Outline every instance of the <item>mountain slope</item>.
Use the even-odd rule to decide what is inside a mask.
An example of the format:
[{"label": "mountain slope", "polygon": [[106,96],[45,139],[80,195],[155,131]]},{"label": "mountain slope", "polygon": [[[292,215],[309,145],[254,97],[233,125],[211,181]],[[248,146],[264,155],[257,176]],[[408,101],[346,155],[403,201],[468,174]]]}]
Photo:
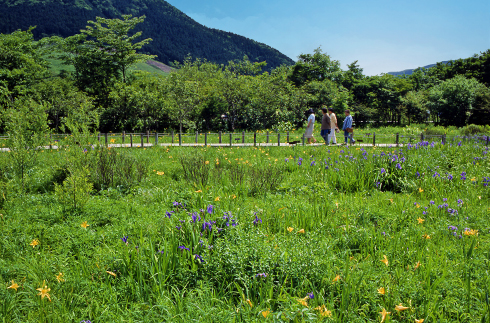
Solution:
[{"label": "mountain slope", "polygon": [[120,18],[122,14],[131,14],[135,16],[146,16],[145,22],[135,28],[141,30],[144,38],[152,38],[153,42],[141,49],[146,53],[158,55],[157,60],[167,64],[171,63],[176,60],[181,61],[189,54],[195,58],[207,59],[212,62],[224,64],[231,60],[240,59],[246,54],[251,61],[266,61],[269,69],[285,64],[290,65],[294,63],[290,58],[269,46],[235,34],[208,28],[199,24],[164,0],[0,0],[0,33],[10,33],[19,29],[25,30],[32,26],[38,26],[33,31],[36,38],[53,35],[65,37],[76,34],[87,25],[87,20],[94,20],[98,16],[108,18]]},{"label": "mountain slope", "polygon": [[[389,74],[395,76],[407,75],[411,75],[415,69],[407,69],[402,71],[396,72],[389,72],[385,74]],[[423,67],[427,69],[433,67],[438,65],[436,64],[431,64]],[[450,61],[443,61],[438,64],[446,64]]]}]

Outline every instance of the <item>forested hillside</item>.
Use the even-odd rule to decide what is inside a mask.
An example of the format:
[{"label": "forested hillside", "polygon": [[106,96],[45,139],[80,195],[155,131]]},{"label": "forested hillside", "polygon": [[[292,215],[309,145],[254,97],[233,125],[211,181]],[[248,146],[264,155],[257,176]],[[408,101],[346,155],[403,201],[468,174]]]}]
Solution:
[{"label": "forested hillside", "polygon": [[143,52],[157,56],[157,60],[167,64],[176,61],[183,61],[185,57],[189,55],[223,65],[231,60],[242,59],[246,54],[252,62],[258,62],[267,61],[267,71],[284,64],[291,65],[295,62],[271,47],[239,35],[205,27],[199,24],[165,1],[161,0],[64,0],[60,1],[48,0],[41,1],[23,0],[0,0],[0,33],[10,33],[18,29],[26,30],[31,26],[37,26],[33,31],[34,36],[38,39],[44,36],[58,35],[64,37],[76,34],[87,25],[87,20],[95,20],[97,16],[107,18],[120,18],[124,14],[130,14],[134,16],[146,16],[145,22],[138,26],[138,30],[143,32],[143,36],[154,40],[142,48]]}]

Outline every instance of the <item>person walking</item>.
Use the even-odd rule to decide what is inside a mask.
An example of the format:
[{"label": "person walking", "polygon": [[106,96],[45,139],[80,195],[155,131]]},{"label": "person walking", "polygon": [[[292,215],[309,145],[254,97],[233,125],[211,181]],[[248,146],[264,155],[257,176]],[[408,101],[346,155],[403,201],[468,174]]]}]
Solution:
[{"label": "person walking", "polygon": [[337,144],[336,137],[336,133],[338,130],[337,119],[335,114],[333,108],[328,108],[331,126],[331,130],[328,138],[328,142],[332,141],[333,144]]},{"label": "person walking", "polygon": [[309,139],[308,140],[308,144],[312,144],[311,143],[313,139],[314,144],[317,141],[313,138],[313,134],[315,119],[315,115],[313,109],[308,109],[305,114],[308,118],[308,124],[305,133],[305,138]]},{"label": "person walking", "polygon": [[327,145],[329,145],[329,140],[328,140],[330,132],[331,132],[331,123],[330,116],[329,116],[327,108],[325,106],[321,109],[323,114],[321,128],[321,136],[324,138],[326,146]]},{"label": "person walking", "polygon": [[[349,111],[348,109],[344,111],[346,117],[344,120],[343,124],[343,128],[342,128],[344,132],[345,144],[349,143],[348,142],[349,135],[351,132],[353,136],[353,120],[351,115],[350,114],[350,109]],[[356,142],[355,141],[352,137],[351,139],[351,143],[353,144]]]}]

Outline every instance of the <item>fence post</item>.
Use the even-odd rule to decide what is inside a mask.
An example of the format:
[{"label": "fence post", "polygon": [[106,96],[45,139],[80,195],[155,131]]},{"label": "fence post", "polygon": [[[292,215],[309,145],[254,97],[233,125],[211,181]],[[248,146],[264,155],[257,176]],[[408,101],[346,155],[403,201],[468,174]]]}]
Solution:
[{"label": "fence post", "polygon": [[229,136],[229,142],[231,148],[232,145],[232,133],[230,133]]},{"label": "fence post", "polygon": [[98,140],[100,144],[101,138],[101,133],[98,133]]},{"label": "fence post", "polygon": [[446,141],[446,136],[444,133],[442,136],[442,144],[445,145]]},{"label": "fence post", "polygon": [[245,131],[242,131],[242,144],[246,143],[245,142]]},{"label": "fence post", "polygon": [[149,139],[150,135],[149,134],[149,130],[147,130],[146,133],[147,143],[149,143]]},{"label": "fence post", "polygon": [[350,133],[349,136],[350,145],[352,146],[353,144],[353,133]]},{"label": "fence post", "polygon": [[122,144],[126,143],[125,142],[125,131],[123,131],[122,134]]},{"label": "fence post", "polygon": [[[258,133],[254,132],[254,147],[255,147],[257,143],[256,138],[257,140],[257,134]],[[488,144],[488,139],[487,141],[487,146]]]},{"label": "fence post", "polygon": [[490,135],[487,135],[486,144],[487,148],[489,145],[490,139]]},{"label": "fence post", "polygon": [[[50,136],[49,148],[52,149],[52,138],[53,138],[51,133]],[[488,142],[487,140],[487,144],[488,146]]]},{"label": "fence post", "polygon": [[280,146],[280,133],[278,133],[278,146]]},{"label": "fence post", "polygon": [[222,133],[220,130],[218,134],[219,136],[219,144],[223,143],[222,142]]},{"label": "fence post", "polygon": [[266,143],[269,143],[269,133],[267,130],[266,135]]},{"label": "fence post", "polygon": [[158,146],[158,132],[156,132],[155,135],[155,144],[153,145]]},{"label": "fence post", "polygon": [[200,132],[196,131],[195,138],[195,143],[197,144],[198,143],[198,139],[199,133]]},{"label": "fence post", "polygon": [[174,144],[174,132],[172,129],[171,134],[171,143]]},{"label": "fence post", "polygon": [[144,148],[144,133],[141,133],[141,146],[139,147]]},{"label": "fence post", "polygon": [[131,132],[130,137],[130,146],[132,149],[133,145],[133,135]]},{"label": "fence post", "polygon": [[205,139],[204,137],[205,141],[205,146],[207,146],[207,133],[205,133]]},{"label": "fence post", "polygon": [[304,147],[305,145],[305,135],[303,134],[302,139],[302,143]]},{"label": "fence post", "polygon": [[108,133],[106,133],[104,134],[105,140],[105,144],[107,147],[108,143]]},{"label": "fence post", "polygon": [[396,133],[396,145],[398,148],[399,144],[399,133]]},{"label": "fence post", "polygon": [[374,132],[373,135],[373,146],[376,146],[376,136]]},{"label": "fence post", "polygon": [[182,134],[179,132],[178,136],[179,140],[179,146],[182,146]]},{"label": "fence post", "polygon": [[424,135],[425,134],[421,133],[421,141],[424,141]]},{"label": "fence post", "polygon": [[289,139],[289,131],[287,131],[287,142],[291,141]]}]

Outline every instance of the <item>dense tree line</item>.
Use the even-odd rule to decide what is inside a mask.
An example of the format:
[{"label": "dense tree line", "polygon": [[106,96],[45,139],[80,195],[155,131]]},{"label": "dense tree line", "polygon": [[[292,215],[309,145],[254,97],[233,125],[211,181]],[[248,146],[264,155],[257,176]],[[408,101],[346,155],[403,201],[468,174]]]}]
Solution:
[{"label": "dense tree line", "polygon": [[33,31],[35,39],[56,35],[62,37],[68,37],[79,33],[85,27],[87,20],[94,20],[98,17],[112,19],[117,18],[121,19],[123,15],[146,16],[146,20],[137,27],[146,36],[154,40],[142,48],[143,52],[157,56],[159,61],[168,64],[178,61],[182,62],[188,54],[219,64],[225,64],[231,60],[240,59],[246,55],[254,62],[268,61],[267,69],[270,70],[283,64],[290,65],[295,64],[292,60],[278,51],[266,45],[235,34],[205,27],[199,24],[164,0],[108,0],[104,1],[92,0],[66,0],[62,1],[46,0],[42,1],[24,0],[20,1],[0,0],[0,33],[11,33],[17,30],[26,30],[33,26],[37,26]]},{"label": "dense tree line", "polygon": [[[282,66],[263,73],[266,62],[254,62],[245,57],[241,60],[220,64],[189,57],[181,63],[175,62],[176,69],[166,77],[139,71],[130,72],[129,66],[153,57],[137,52],[152,39],[140,39],[142,34],[132,32],[145,18],[125,16],[120,19],[97,18],[78,34],[66,38],[50,37],[35,41],[31,29],[0,35],[0,105],[3,112],[28,104],[43,107],[53,131],[60,131],[65,117],[82,108],[98,116],[97,122],[92,123],[102,132],[125,130],[135,132],[150,130],[207,131],[245,129],[249,130],[270,129],[282,131],[302,126],[304,121],[303,112],[309,108],[319,109],[323,105],[334,108],[340,117],[345,108],[353,110],[357,126],[365,125],[367,121],[379,124],[399,124],[430,121],[446,125],[464,126],[469,123],[486,124],[490,123],[490,91],[488,87],[488,68],[490,61],[490,50],[468,59],[455,61],[429,69],[418,69],[411,76],[397,77],[390,75],[366,76],[356,61],[348,65],[346,70],[342,69],[340,63],[318,49],[311,54],[301,54],[294,66]],[[50,73],[46,59],[48,53],[54,53],[74,68],[74,72],[57,75]]]}]

